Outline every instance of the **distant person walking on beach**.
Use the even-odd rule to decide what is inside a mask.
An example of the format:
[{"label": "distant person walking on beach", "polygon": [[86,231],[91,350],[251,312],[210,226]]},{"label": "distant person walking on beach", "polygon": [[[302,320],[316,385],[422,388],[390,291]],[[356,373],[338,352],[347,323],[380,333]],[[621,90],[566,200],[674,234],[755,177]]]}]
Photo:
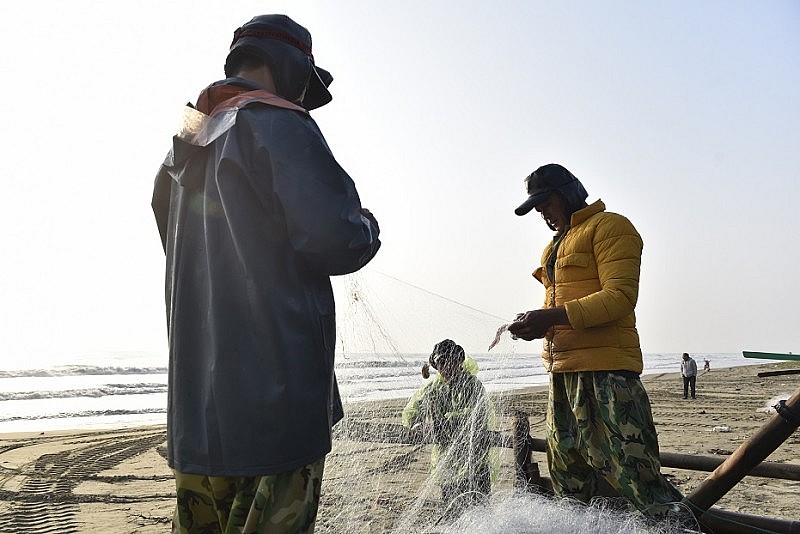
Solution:
[{"label": "distant person walking on beach", "polygon": [[458,512],[464,505],[478,502],[488,495],[491,487],[489,429],[491,410],[482,382],[474,374],[478,368],[466,368],[464,349],[451,340],[447,339],[436,344],[429,358],[430,366],[438,371],[438,375],[414,394],[403,411],[402,418],[404,426],[410,427],[412,437],[419,439],[431,434],[434,444],[431,460],[436,479],[441,486],[442,500],[446,507],[451,507],[450,512]]},{"label": "distant person walking on beach", "polygon": [[681,375],[683,379],[683,398],[687,400],[689,392],[691,392],[691,398],[696,399],[696,387],[697,365],[694,359],[690,357],[688,353],[683,353],[681,365]]},{"label": "distant person walking on beach", "polygon": [[704,365],[703,369],[705,373],[706,372],[710,371],[710,359],[709,361],[706,357],[704,360]]},{"label": "distant person walking on beach", "polygon": [[555,494],[587,502],[598,493],[598,480],[603,479],[617,492],[646,514],[658,516],[678,511],[673,502],[681,499],[681,495],[660,473],[659,447],[648,397],[639,377],[643,364],[634,311],[638,296],[642,239],[628,218],[606,211],[602,200],[586,205],[587,192],[581,182],[562,165],[548,164],[539,168],[525,179],[529,198],[514,211],[520,216],[536,210],[555,234],[543,253],[540,266],[532,275],[545,286],[545,307],[522,314],[507,328],[513,336],[527,340],[544,338],[543,362],[550,375],[550,388],[547,413],[548,464]]},{"label": "distant person walking on beach", "polygon": [[262,15],[236,29],[225,65],[226,79],[211,84],[185,112],[186,120],[156,178],[153,207],[166,256],[166,298],[169,350],[167,457],[176,477],[177,501],[172,532],[310,532],[314,530],[326,454],[331,450],[331,428],[343,415],[334,372],[335,321],[330,276],[356,271],[372,259],[380,246],[378,224],[370,212],[362,208],[354,183],[336,161],[309,111],[332,100],[327,88],[333,77],[314,63],[309,32],[285,15]]}]

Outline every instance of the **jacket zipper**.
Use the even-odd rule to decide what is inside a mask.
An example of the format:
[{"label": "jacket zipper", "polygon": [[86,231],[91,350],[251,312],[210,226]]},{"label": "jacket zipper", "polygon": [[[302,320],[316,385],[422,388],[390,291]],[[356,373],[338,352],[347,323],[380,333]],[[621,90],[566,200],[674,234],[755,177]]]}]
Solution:
[{"label": "jacket zipper", "polygon": [[[567,233],[569,232],[570,228],[568,227],[560,238],[554,245],[552,253],[556,255],[556,259],[553,264],[552,279],[552,288],[550,304],[551,309],[556,307],[556,269],[557,257]],[[548,343],[549,365],[548,372],[551,372],[554,363],[553,350],[553,342],[555,335],[555,327],[552,327],[552,334]]]}]

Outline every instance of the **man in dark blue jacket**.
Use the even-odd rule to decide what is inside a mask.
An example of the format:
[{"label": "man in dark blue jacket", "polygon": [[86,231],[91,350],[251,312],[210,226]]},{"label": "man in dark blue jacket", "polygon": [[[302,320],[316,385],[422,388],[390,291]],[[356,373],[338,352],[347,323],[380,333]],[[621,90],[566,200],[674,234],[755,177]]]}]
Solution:
[{"label": "man in dark blue jacket", "polygon": [[330,102],[330,74],[314,64],[309,31],[282,14],[258,16],[236,30],[225,67],[226,78],[204,89],[195,106],[187,106],[184,124],[156,178],[153,206],[166,256],[166,298],[169,347],[168,462],[175,472],[178,500],[173,525],[173,532],[209,532],[242,529],[247,532],[310,532],[314,529],[325,457],[331,448],[331,428],[343,415],[334,372],[335,315],[329,276],[355,272],[371,260],[380,246],[378,222],[361,204],[353,181],[337,163],[309,111]]}]

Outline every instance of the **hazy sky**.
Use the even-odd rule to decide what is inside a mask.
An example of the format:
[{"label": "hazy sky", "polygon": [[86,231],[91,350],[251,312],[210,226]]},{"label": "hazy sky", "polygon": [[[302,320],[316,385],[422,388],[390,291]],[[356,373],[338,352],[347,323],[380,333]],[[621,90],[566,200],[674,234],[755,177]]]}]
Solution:
[{"label": "hazy sky", "polygon": [[[541,305],[543,289],[530,276],[551,233],[536,214],[517,218],[512,211],[524,198],[523,178],[542,163],[561,162],[584,182],[592,201],[602,197],[608,209],[629,216],[645,240],[637,318],[644,352],[800,351],[800,209],[800,3],[793,1],[564,2],[380,1],[143,1],[128,3],[75,1],[4,2],[0,8],[2,159],[0,347],[5,362],[44,358],[68,361],[76,355],[121,351],[164,354],[163,255],[150,207],[153,178],[168,148],[183,104],[220,77],[233,30],[256,14],[283,11],[312,31],[316,62],[334,73],[333,103],[313,113],[339,162],[356,181],[363,202],[380,220],[384,245],[371,268],[501,318]],[[401,296],[387,304],[399,310],[406,304]],[[539,342],[519,348],[537,352]]]}]

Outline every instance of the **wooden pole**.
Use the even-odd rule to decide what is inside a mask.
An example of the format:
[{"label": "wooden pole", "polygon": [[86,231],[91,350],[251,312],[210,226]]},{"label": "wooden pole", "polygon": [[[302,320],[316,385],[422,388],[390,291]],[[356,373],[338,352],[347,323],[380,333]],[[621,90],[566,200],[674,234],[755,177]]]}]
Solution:
[{"label": "wooden pole", "polygon": [[[694,455],[665,452],[660,452],[661,467],[667,467],[698,471],[712,472],[726,461],[727,456],[719,457],[704,455]],[[774,462],[761,462],[752,468],[746,475],[787,480],[800,480],[800,465]]]},{"label": "wooden pole", "polygon": [[703,527],[714,533],[737,534],[752,534],[756,532],[763,534],[800,534],[800,521],[766,517],[728,511],[713,507],[702,516],[700,521]]},{"label": "wooden pole", "polygon": [[778,405],[778,413],[771,418],[757,433],[741,446],[710,475],[688,496],[684,498],[684,502],[691,507],[696,516],[702,520],[701,516],[706,511],[731,489],[759,463],[782,444],[800,425],[800,389],[798,389],[787,402]]},{"label": "wooden pole", "polygon": [[[350,421],[345,425],[337,425],[334,430],[334,439],[348,439],[389,443],[421,443],[409,436],[408,429],[400,425],[392,423],[371,423],[360,421]],[[665,452],[661,452],[660,456],[663,467],[712,472],[722,464],[727,457],[723,456],[695,455]],[[747,474],[753,476],[800,481],[800,465],[765,461],[753,467]],[[494,447],[513,448],[514,444],[513,432],[505,433],[496,431],[489,431],[490,445]],[[530,451],[546,453],[546,440],[539,438],[528,437],[528,446]]]},{"label": "wooden pole", "polygon": [[538,463],[532,461],[531,453],[532,453],[528,413],[517,411],[513,417],[512,445],[514,453],[516,470],[515,485],[520,488],[533,489],[537,487],[542,488],[543,484],[538,467]]},{"label": "wooden pole", "polygon": [[[661,452],[660,459],[662,467],[690,470],[712,472],[726,461],[727,457],[718,457],[706,455],[693,455],[677,453]],[[761,462],[754,466],[747,474],[753,476],[790,480],[800,480],[800,465],[772,462]],[[539,452],[546,452],[546,440],[530,437],[529,446],[532,451]]]},{"label": "wooden pole", "polygon": [[800,374],[800,369],[788,369],[786,370],[777,371],[761,372],[757,373],[757,377],[766,377],[786,375]]}]

